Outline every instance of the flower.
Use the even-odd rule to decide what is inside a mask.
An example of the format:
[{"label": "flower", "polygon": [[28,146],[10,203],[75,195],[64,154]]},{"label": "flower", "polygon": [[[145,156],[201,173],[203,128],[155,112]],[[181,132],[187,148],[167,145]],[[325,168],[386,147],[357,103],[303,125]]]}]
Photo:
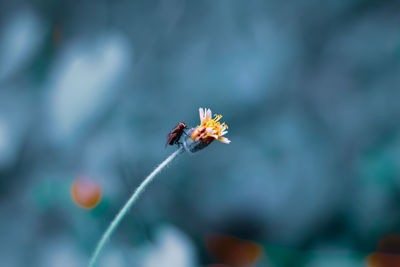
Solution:
[{"label": "flower", "polygon": [[203,147],[211,143],[212,141],[217,140],[223,143],[229,144],[231,140],[222,136],[229,132],[225,130],[229,127],[224,123],[220,123],[219,121],[222,117],[222,115],[215,115],[214,119],[212,119],[212,114],[210,109],[200,108],[199,113],[201,122],[199,126],[194,129],[191,134],[190,139],[196,142],[199,142]]}]

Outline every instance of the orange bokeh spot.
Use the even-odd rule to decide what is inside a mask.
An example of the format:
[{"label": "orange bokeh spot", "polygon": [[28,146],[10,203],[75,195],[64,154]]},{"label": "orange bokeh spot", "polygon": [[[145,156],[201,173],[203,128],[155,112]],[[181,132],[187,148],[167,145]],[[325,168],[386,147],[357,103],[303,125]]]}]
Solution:
[{"label": "orange bokeh spot", "polygon": [[398,234],[387,234],[379,240],[377,247],[379,252],[384,252],[400,254],[400,235]]},{"label": "orange bokeh spot", "polygon": [[373,267],[387,267],[400,266],[400,234],[388,234],[381,238],[378,243],[377,248],[377,252],[373,253],[367,257],[366,261],[368,266]]},{"label": "orange bokeh spot", "polygon": [[254,242],[242,240],[231,236],[219,235],[211,235],[206,238],[206,245],[208,250],[212,256],[223,264],[221,265],[214,265],[217,266],[224,266],[223,263],[231,266],[248,266],[254,264],[263,254],[263,248],[259,245]]},{"label": "orange bokeh spot", "polygon": [[71,192],[72,198],[77,205],[83,208],[87,209],[91,209],[95,207],[99,203],[101,199],[102,193],[101,185],[97,182],[91,179],[87,178],[77,177],[71,187]]},{"label": "orange bokeh spot", "polygon": [[367,258],[367,265],[371,267],[391,267],[400,266],[400,255],[398,254],[394,254],[377,252],[372,254]]}]

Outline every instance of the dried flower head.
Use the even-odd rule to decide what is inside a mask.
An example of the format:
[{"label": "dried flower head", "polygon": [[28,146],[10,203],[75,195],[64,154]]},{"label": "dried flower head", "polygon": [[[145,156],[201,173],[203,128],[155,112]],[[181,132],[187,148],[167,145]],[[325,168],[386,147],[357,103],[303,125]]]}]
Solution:
[{"label": "dried flower head", "polygon": [[212,141],[217,140],[223,143],[229,144],[231,140],[222,136],[229,132],[226,129],[229,127],[224,123],[220,123],[219,121],[222,117],[222,115],[214,115],[213,119],[212,116],[211,109],[201,108],[199,109],[200,121],[201,121],[200,125],[193,129],[191,129],[190,140],[192,141],[189,146],[190,146],[190,151],[193,152],[197,151],[209,145]]}]

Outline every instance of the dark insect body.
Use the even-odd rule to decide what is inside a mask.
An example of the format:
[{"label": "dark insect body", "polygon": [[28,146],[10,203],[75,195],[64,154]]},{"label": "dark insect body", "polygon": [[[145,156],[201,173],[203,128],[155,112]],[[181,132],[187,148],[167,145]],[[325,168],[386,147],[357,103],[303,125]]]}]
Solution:
[{"label": "dark insect body", "polygon": [[188,127],[187,126],[184,122],[180,122],[168,135],[168,137],[167,142],[165,146],[177,144],[181,144],[179,141],[183,133],[185,133],[186,134],[184,130]]}]

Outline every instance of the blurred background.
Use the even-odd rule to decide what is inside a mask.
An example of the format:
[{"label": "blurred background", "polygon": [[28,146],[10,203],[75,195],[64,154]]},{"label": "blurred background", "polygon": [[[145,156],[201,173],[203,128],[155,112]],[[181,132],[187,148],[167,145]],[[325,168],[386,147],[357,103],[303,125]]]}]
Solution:
[{"label": "blurred background", "polygon": [[199,123],[198,107],[208,107],[229,125],[229,145],[216,142],[192,156],[184,154],[158,176],[120,225],[101,255],[97,266],[189,267],[200,266],[400,266],[400,91],[400,2],[360,0],[242,1],[187,1],[183,0],[117,1],[52,1],[46,0],[18,1],[2,0],[0,4],[0,258],[2,266],[39,266],[66,267],[85,266],[100,236],[119,209],[146,175],[176,148],[164,148],[168,132],[181,120],[193,127]]}]

